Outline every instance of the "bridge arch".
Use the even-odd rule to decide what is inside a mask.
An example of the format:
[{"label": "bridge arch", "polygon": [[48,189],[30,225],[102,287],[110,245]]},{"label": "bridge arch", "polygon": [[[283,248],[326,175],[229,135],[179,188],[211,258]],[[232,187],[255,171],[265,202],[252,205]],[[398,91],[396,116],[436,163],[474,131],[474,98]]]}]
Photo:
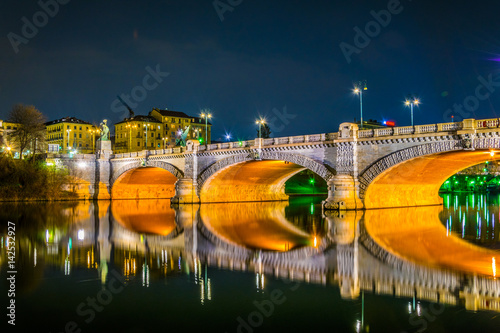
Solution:
[{"label": "bridge arch", "polygon": [[400,150],[390,154],[378,160],[365,169],[359,177],[360,185],[359,196],[363,201],[365,209],[435,205],[442,204],[442,200],[437,192],[445,180],[457,172],[469,167],[486,161],[500,158],[495,155],[491,156],[489,152],[500,149],[500,138],[485,136],[471,140],[470,138],[463,139],[455,138],[445,141],[432,142]]},{"label": "bridge arch", "polygon": [[183,177],[183,173],[173,165],[162,161],[151,161],[135,160],[119,168],[114,172],[111,178],[110,183],[111,199],[122,199],[169,198],[173,197],[175,193],[175,184],[177,180]]},{"label": "bridge arch", "polygon": [[326,181],[332,178],[336,172],[329,169],[325,165],[305,156],[277,151],[263,151],[259,153],[250,149],[243,154],[237,154],[220,160],[207,167],[197,178],[197,187],[201,202],[224,202],[285,200],[289,198],[284,192],[284,183],[291,177],[304,169],[308,169],[314,172]]}]

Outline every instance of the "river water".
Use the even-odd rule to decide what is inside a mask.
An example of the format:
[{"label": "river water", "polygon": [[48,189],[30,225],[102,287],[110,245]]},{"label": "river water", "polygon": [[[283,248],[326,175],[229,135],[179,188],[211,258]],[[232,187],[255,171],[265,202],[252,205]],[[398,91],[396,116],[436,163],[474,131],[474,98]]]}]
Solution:
[{"label": "river water", "polygon": [[[156,200],[7,204],[0,205],[1,229],[1,248],[0,275],[2,282],[3,327],[14,328],[7,324],[8,302],[15,299],[15,331],[58,332],[154,332],[158,331],[255,332],[300,332],[316,330],[341,332],[499,332],[500,295],[497,291],[495,255],[500,243],[498,195],[453,195],[444,195],[444,206],[341,213],[322,213],[320,197],[292,197],[289,202],[189,205],[173,208],[168,200]],[[9,270],[8,251],[15,247],[15,297],[7,297]],[[7,242],[7,224],[15,225],[15,246]]]}]

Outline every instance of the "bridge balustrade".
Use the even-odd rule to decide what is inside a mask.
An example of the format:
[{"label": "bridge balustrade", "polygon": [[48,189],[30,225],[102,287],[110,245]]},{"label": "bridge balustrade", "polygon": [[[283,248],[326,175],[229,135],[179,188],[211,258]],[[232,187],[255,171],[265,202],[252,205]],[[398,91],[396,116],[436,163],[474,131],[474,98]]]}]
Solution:
[{"label": "bridge balustrade", "polygon": [[476,128],[495,128],[499,127],[499,119],[495,118],[495,119],[477,120],[476,123]]}]

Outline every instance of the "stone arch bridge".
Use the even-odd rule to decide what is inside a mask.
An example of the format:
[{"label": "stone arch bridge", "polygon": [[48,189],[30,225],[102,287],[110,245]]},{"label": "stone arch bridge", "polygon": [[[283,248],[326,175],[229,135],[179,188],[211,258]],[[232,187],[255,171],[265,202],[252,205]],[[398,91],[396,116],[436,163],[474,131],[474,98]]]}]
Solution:
[{"label": "stone arch bridge", "polygon": [[97,153],[93,155],[48,155],[48,159],[57,165],[66,166],[77,181],[77,191],[83,198],[98,199],[172,198],[172,203],[180,204],[226,202],[285,200],[284,183],[293,175],[305,169],[311,170],[328,183],[328,197],[324,204],[325,209],[353,210],[442,204],[437,190],[445,180],[455,173],[470,166],[498,158],[500,151],[500,136],[499,119],[474,120],[467,119],[461,122],[362,130],[354,123],[341,123],[338,132],[288,137],[284,137],[205,145],[199,145],[197,141],[191,141],[184,147],[119,154]]}]

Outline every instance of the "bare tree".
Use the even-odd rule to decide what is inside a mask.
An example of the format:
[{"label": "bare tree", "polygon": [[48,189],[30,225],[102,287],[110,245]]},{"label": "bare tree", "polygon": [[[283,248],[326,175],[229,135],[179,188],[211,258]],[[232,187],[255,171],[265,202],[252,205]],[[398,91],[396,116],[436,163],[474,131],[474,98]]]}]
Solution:
[{"label": "bare tree", "polygon": [[12,109],[7,120],[10,122],[18,124],[17,129],[16,129],[9,133],[10,140],[14,142],[19,149],[21,160],[23,157],[23,152],[27,147],[33,147],[34,149],[33,155],[37,150],[41,152],[41,148],[44,144],[45,132],[45,127],[46,117],[37,109],[31,105],[16,104]]}]

